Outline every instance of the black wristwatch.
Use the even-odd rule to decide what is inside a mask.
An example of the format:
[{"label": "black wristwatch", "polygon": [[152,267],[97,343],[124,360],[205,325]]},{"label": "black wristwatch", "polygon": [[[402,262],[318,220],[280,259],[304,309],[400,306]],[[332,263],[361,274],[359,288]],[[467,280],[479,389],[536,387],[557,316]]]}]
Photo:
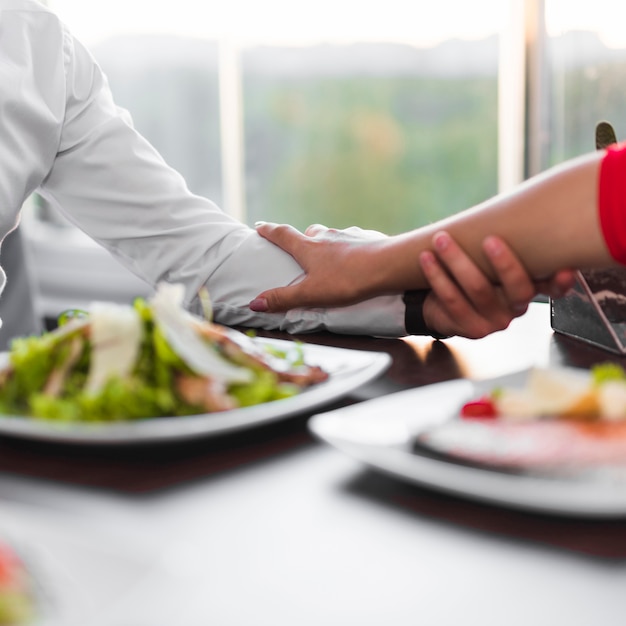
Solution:
[{"label": "black wristwatch", "polygon": [[424,302],[431,290],[416,290],[406,291],[403,296],[403,301],[405,305],[405,326],[406,330],[409,335],[429,335],[438,340],[447,339],[450,335],[441,334],[429,328],[425,321],[423,313]]}]

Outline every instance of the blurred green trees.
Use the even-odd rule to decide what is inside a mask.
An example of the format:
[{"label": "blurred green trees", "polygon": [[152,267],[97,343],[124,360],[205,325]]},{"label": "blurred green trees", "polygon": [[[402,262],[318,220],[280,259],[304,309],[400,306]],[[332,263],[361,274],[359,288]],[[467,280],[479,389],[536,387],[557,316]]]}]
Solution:
[{"label": "blurred green trees", "polygon": [[584,63],[563,73],[562,81],[555,81],[553,88],[553,111],[552,118],[555,122],[549,158],[551,166],[594,149],[594,129],[598,121],[607,120],[614,126],[619,140],[626,140],[626,91],[624,87],[624,78],[626,74],[626,60],[617,60],[612,62],[596,63]]},{"label": "blurred green trees", "polygon": [[[443,47],[419,51],[396,46],[324,47],[297,51],[278,48],[253,48],[244,55],[242,66],[244,119],[245,189],[248,223],[265,219],[291,223],[302,229],[314,221],[341,228],[354,224],[392,234],[430,222],[487,199],[497,191],[497,48],[493,41],[485,47],[485,42],[462,42],[450,56]],[[120,57],[120,40],[98,50],[118,103],[131,111],[138,127],[185,177],[192,190],[222,203],[222,177],[217,45],[213,42],[156,38],[133,44],[133,50],[144,50],[144,56]],[[594,127],[603,118],[613,123],[620,138],[626,139],[626,90],[622,89],[626,68],[626,51],[608,49],[595,35],[583,32],[552,40],[546,74],[548,92],[545,168],[593,149]],[[410,63],[395,63],[393,54],[415,54]],[[367,67],[370,59],[385,62],[384,69]],[[474,63],[470,71],[460,65],[465,61]]]},{"label": "blurred green trees", "polygon": [[313,221],[340,228],[354,224],[388,233],[399,232],[453,213],[493,195],[497,188],[497,78],[343,77],[305,77],[300,79],[262,80],[251,77],[244,82],[247,203],[249,222],[259,219],[287,222],[303,228]]}]

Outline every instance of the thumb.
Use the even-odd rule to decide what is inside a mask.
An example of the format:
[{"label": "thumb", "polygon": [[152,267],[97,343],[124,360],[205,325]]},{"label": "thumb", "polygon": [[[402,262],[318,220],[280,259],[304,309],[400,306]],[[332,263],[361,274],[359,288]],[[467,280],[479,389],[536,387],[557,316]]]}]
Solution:
[{"label": "thumb", "polygon": [[287,311],[305,304],[301,298],[298,298],[301,283],[290,286],[274,288],[261,293],[253,300],[249,304],[249,308],[253,311],[270,313]]}]

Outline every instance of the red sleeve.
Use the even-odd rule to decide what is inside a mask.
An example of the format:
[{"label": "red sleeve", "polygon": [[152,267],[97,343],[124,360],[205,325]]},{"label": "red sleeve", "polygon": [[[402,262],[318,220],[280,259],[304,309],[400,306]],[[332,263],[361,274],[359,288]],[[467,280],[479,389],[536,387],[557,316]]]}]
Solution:
[{"label": "red sleeve", "polygon": [[608,148],[601,164],[600,170],[598,196],[598,207],[600,223],[604,238],[611,256],[618,262],[626,265],[626,142]]}]

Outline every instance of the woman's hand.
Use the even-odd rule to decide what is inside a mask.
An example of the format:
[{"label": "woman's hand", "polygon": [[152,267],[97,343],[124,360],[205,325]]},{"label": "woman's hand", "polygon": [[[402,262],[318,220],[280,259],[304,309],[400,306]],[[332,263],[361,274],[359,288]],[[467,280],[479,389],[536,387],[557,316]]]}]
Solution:
[{"label": "woman's hand", "polygon": [[329,306],[348,305],[364,300],[373,295],[370,291],[375,273],[376,257],[369,253],[388,237],[376,231],[366,230],[355,227],[339,230],[317,224],[309,226],[303,234],[292,226],[281,224],[257,223],[257,233],[290,254],[307,273],[301,282],[288,286],[268,290],[258,295],[249,305],[252,310],[259,312],[280,312],[295,308],[325,305]]}]

